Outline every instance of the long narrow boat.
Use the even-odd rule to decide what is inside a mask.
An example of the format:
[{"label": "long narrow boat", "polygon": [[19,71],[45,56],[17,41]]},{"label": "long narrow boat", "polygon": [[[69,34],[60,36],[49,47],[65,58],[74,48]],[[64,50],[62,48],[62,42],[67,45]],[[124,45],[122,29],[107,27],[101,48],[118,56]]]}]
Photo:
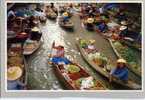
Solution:
[{"label": "long narrow boat", "polygon": [[[108,80],[109,78],[109,74],[110,76],[109,71],[105,70],[104,69],[104,68],[99,66],[91,60],[89,60],[88,55],[88,53],[84,50],[86,49],[83,49],[80,45],[80,40],[78,40],[77,43],[76,43],[79,50],[82,56],[87,63],[99,73],[103,76],[107,78]],[[127,83],[125,83],[122,81],[118,79],[113,78],[115,79],[111,80],[115,83],[116,83],[127,88],[132,89],[138,90],[141,89],[141,86],[133,81],[129,79]]]},{"label": "long narrow boat", "polygon": [[36,51],[38,48],[39,50],[39,48],[41,45],[41,41],[39,40],[40,41],[27,40],[26,40],[23,47],[23,54],[26,55],[30,55]]},{"label": "long narrow boat", "polygon": [[23,71],[23,73],[20,79],[21,82],[26,85],[24,88],[23,86],[23,90],[26,90],[27,89],[27,64],[25,58],[22,53],[22,46],[19,42],[19,44],[15,43],[13,43],[10,47],[8,51],[8,67],[16,66],[20,67]]},{"label": "long narrow boat", "polygon": [[[113,41],[108,37],[107,36],[100,33],[98,33],[102,36],[103,36],[104,39],[108,40],[114,52],[118,58],[122,58],[122,57],[115,48],[114,44],[113,46]],[[142,70],[138,71],[132,66],[130,65],[126,66],[128,67],[128,69],[138,76],[141,77],[141,71]],[[125,44],[128,45],[130,48],[131,45],[132,44]],[[124,44],[125,43],[126,43],[124,40],[124,42],[121,40],[121,41],[118,41],[121,42],[122,41]],[[142,50],[138,48],[135,49],[138,49],[140,51]],[[135,48],[135,47],[134,46],[134,48]]]},{"label": "long narrow boat", "polygon": [[70,65],[76,66],[79,70],[79,71],[74,73],[70,73],[70,72],[66,70],[66,66],[69,66],[67,65],[62,65],[52,64],[54,68],[54,71],[57,77],[65,88],[69,90],[104,90],[108,89],[103,85],[105,84],[102,84],[99,80],[93,79],[93,86],[92,86],[88,88],[82,88],[83,80],[88,80],[86,79],[92,76],[84,69],[79,65],[77,64],[73,64],[73,63]]},{"label": "long narrow boat", "polygon": [[[110,39],[108,39],[109,42],[113,50],[118,58],[122,58],[122,57],[118,52],[113,44],[113,41]],[[127,66],[129,70],[130,70],[138,76],[141,77],[141,71],[140,71],[136,69],[130,65]]]},{"label": "long narrow boat", "polygon": [[126,44],[126,45],[135,49],[141,52],[141,45],[138,43],[131,43],[127,41],[123,40],[122,40],[119,42]]}]

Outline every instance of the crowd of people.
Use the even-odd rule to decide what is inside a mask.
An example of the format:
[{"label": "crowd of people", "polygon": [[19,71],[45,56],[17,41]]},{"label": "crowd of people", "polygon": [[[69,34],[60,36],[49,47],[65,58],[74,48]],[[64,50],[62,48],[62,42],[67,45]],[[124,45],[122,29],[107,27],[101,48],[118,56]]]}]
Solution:
[{"label": "crowd of people", "polygon": [[[132,29],[133,24],[130,24],[130,18],[128,14],[126,14],[127,10],[120,4],[111,3],[105,4],[100,4],[102,5],[96,4],[89,4],[85,3],[85,4],[78,5],[81,7],[81,11],[80,16],[83,21],[87,26],[88,27],[92,27],[99,33],[105,34],[111,37],[115,37],[115,39],[125,39],[130,41],[134,41],[140,43],[141,43],[141,28],[140,31],[134,31],[134,29]],[[136,21],[135,19],[134,21]]]}]

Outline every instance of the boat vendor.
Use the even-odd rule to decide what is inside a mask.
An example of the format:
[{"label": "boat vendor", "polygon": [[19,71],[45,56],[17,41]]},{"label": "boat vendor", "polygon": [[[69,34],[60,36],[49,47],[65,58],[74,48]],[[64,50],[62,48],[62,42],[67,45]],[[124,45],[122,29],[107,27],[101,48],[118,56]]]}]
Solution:
[{"label": "boat vendor", "polygon": [[33,29],[32,27],[31,34],[31,38],[32,40],[36,40],[39,41],[42,35],[42,33],[41,33],[39,28],[38,27],[34,27]]},{"label": "boat vendor", "polygon": [[53,42],[52,47],[54,50],[53,49],[54,52],[52,54],[52,60],[51,61],[56,64],[68,64],[71,62],[66,58],[64,56],[64,52],[65,54],[64,49],[64,47],[60,45],[59,46],[55,46],[55,42]]},{"label": "boat vendor", "polygon": [[124,25],[120,27],[120,31],[119,35],[120,39],[123,39],[128,41],[133,42],[137,35],[137,33],[130,31],[129,31],[127,26]]},{"label": "boat vendor", "polygon": [[97,27],[99,32],[106,32],[108,28],[108,27],[104,21],[99,25]]},{"label": "boat vendor", "polygon": [[63,15],[63,21],[64,23],[68,21],[69,20],[69,16],[68,12],[64,12]]},{"label": "boat vendor", "polygon": [[94,30],[94,18],[90,17],[88,18],[87,19],[87,24],[86,22],[87,28],[87,29],[92,30]]},{"label": "boat vendor", "polygon": [[23,87],[27,86],[19,80],[21,77],[23,72],[21,68],[19,67],[9,67],[7,71],[7,89],[10,90],[21,90],[25,88]]},{"label": "boat vendor", "polygon": [[117,65],[115,69],[111,70],[110,75],[110,83],[114,77],[115,78],[122,80],[122,81],[127,82],[128,80],[128,70],[126,64],[127,63],[126,60],[122,59],[118,59],[117,61]]}]

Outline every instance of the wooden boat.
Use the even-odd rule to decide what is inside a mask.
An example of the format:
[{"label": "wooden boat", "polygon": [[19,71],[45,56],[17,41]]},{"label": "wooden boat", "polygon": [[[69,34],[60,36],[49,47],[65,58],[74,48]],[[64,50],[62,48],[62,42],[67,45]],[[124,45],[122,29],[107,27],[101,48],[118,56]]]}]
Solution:
[{"label": "wooden boat", "polygon": [[[84,79],[90,77],[91,75],[84,69],[79,65],[77,64],[73,64],[73,63],[70,65],[74,65],[76,66],[80,69],[79,72],[71,73],[67,71],[66,72],[65,65],[62,65],[52,64],[54,67],[53,66],[54,70],[54,71],[57,77],[61,82],[62,84],[63,82],[62,86],[63,84],[65,88],[69,90],[81,90],[82,88],[81,89],[81,84],[82,80],[81,82],[80,79]],[[94,85],[93,87],[87,88],[83,88],[84,91],[85,90],[103,90],[107,89],[99,80],[93,79]]]},{"label": "wooden boat", "polygon": [[138,43],[132,43],[125,40],[121,40],[120,42],[124,44],[137,50],[141,52],[141,45]]},{"label": "wooden boat", "polygon": [[64,28],[69,29],[73,29],[74,27],[74,26],[73,22],[69,19],[69,21],[64,23],[62,20],[64,19],[60,18],[59,21],[59,25]]},{"label": "wooden boat", "polygon": [[47,12],[46,15],[47,18],[54,20],[57,18],[57,14],[55,12],[49,13],[51,12]]},{"label": "wooden boat", "polygon": [[23,47],[23,54],[26,55],[30,55],[36,51],[40,46],[41,45],[41,41],[40,40],[38,41],[34,40],[36,41],[32,40],[26,40]]},{"label": "wooden boat", "polygon": [[7,67],[17,66],[21,68],[23,71],[22,77],[20,79],[21,82],[26,85],[24,88],[23,86],[23,90],[26,90],[27,89],[27,64],[25,58],[22,53],[22,45],[19,43],[14,43],[12,44],[11,44],[10,48],[8,50],[8,66]]},{"label": "wooden boat", "polygon": [[[81,41],[79,40],[78,39],[77,43],[76,43],[79,50],[82,56],[87,63],[99,73],[103,76],[107,78],[109,81],[109,76],[110,74],[108,70],[104,70],[104,68],[99,66],[94,62],[91,60],[89,60],[88,55],[89,54],[85,51],[86,50],[81,47],[79,42]],[[115,79],[111,80],[115,83],[116,83],[127,88],[131,89],[135,89],[136,90],[141,89],[141,86],[140,85],[136,83],[131,80],[130,80],[126,83],[125,83],[122,81],[118,79],[113,78]]]},{"label": "wooden boat", "polygon": [[[126,66],[128,67],[128,69],[138,76],[141,77],[141,71],[136,70],[135,68],[130,65]],[[108,40],[113,50],[118,58],[122,58],[122,57],[115,48],[113,44],[113,41],[112,40],[108,38]]]}]

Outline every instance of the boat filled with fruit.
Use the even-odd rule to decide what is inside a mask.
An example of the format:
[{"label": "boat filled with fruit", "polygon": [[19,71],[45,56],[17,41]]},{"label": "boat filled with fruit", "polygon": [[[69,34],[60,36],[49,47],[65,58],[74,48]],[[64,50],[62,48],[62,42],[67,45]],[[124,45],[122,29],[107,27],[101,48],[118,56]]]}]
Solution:
[{"label": "boat filled with fruit", "polygon": [[[86,46],[88,45],[88,40],[80,39],[77,41],[77,45],[80,52],[85,61],[93,68],[103,76],[107,78],[108,80],[109,78],[111,69],[113,68],[113,65],[111,61],[109,61],[109,59],[100,52],[96,50],[96,51],[92,53],[88,53],[88,52],[85,47]],[[141,88],[139,84],[135,83],[133,80],[129,79],[127,83],[123,84],[125,83],[119,79],[115,78],[114,77],[113,82],[114,82],[121,85],[122,86],[132,89],[139,89]]]},{"label": "boat filled with fruit", "polygon": [[139,52],[129,47],[122,44],[121,42],[110,39],[108,39],[114,51],[118,58],[123,58],[127,60],[128,62],[128,66],[127,67],[138,76],[141,77],[141,72],[142,74],[141,69],[141,64],[137,56],[139,54],[135,52]]},{"label": "boat filled with fruit", "polygon": [[95,79],[84,69],[78,64],[71,62],[73,63],[65,65],[61,64],[52,64],[54,67],[54,71],[59,80],[63,83],[64,87],[69,90],[104,90],[108,89],[104,86],[104,84],[100,82],[101,81]]}]

